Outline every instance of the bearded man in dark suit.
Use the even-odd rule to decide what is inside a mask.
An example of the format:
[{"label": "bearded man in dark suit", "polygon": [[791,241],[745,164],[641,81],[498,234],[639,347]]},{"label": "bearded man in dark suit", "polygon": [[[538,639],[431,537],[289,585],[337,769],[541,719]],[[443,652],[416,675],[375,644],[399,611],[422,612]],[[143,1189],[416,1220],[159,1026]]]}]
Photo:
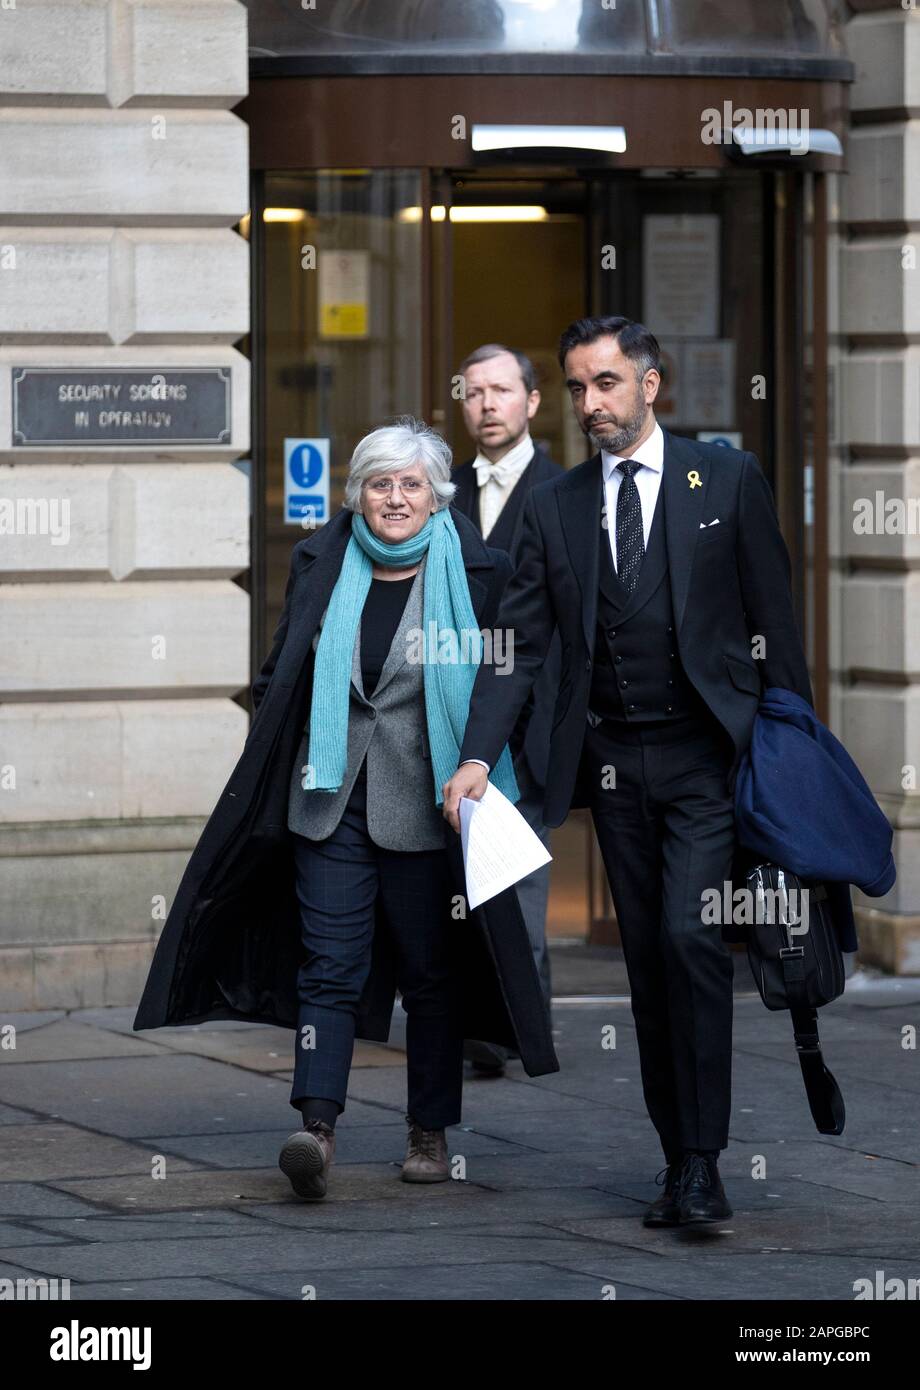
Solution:
[{"label": "bearded man in dark suit", "polygon": [[559,356],[578,422],[598,451],[590,460],[532,491],[525,505],[516,569],[504,592],[496,626],[514,631],[513,671],[497,680],[494,668],[479,669],[457,771],[445,786],[444,814],[456,828],[460,796],[478,798],[558,629],[562,644],[562,673],[552,724],[544,818],[550,828],[561,823],[571,806],[590,806],[617,916],[630,983],[645,1100],[665,1153],[664,1191],[643,1216],[648,1226],[718,1222],[731,1214],[716,1162],[729,1137],[732,1032],[732,961],[719,924],[703,913],[704,894],[731,882],[734,842],[733,786],[741,758],[749,743],[762,686],[784,687],[812,703],[810,679],[793,609],[789,561],[768,483],[753,454],[676,437],[658,426],[653,409],[660,382],[658,341],[644,326],[620,317],[579,319],[562,334]]},{"label": "bearded man in dark suit", "polygon": [[[521,533],[525,498],[537,483],[562,476],[564,471],[531,438],[529,426],[541,404],[534,365],[522,352],[497,344],[484,344],[468,355],[459,366],[464,385],[463,412],[465,427],[477,447],[477,455],[456,468],[451,476],[457,487],[452,506],[467,515],[490,545],[508,552],[514,564]],[[550,835],[542,820],[551,720],[560,674],[561,643],[554,637],[545,663],[509,742],[522,799],[515,805],[549,849]],[[545,937],[550,867],[547,863],[515,885],[548,1009],[551,997],[550,959]],[[469,1041],[465,1050],[474,1070],[484,1075],[500,1075],[508,1053],[495,1044]]]}]

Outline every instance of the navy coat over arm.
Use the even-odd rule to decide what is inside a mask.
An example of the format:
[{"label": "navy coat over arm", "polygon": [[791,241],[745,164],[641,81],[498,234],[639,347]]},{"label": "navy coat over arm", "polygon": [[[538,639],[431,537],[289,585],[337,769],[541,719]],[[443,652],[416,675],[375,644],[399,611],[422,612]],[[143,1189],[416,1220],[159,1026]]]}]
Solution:
[{"label": "navy coat over arm", "polygon": [[892,852],[893,830],[851,757],[832,733],[819,721],[812,707],[795,692],[772,686],[765,691],[755,718],[751,743],[741,763],[735,789],[736,836],[740,845],[763,861],[776,863],[807,881],[826,884],[831,915],[842,951],[856,951],[858,945],[848,887],[852,882],[869,897],[880,897],[895,883],[896,871]]}]

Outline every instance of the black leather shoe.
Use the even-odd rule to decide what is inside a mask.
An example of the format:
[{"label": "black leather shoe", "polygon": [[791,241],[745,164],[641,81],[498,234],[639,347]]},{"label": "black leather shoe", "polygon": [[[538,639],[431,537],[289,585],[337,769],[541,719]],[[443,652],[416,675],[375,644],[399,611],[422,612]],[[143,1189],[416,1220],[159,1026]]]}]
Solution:
[{"label": "black leather shoe", "polygon": [[678,1196],[680,1225],[692,1225],[716,1222],[726,1219],[733,1214],[724,1190],[715,1159],[699,1154],[686,1154],[680,1171]]},{"label": "black leather shoe", "polygon": [[470,1062],[475,1073],[484,1077],[500,1077],[504,1075],[508,1051],[500,1045],[476,1040],[467,1040],[464,1045],[464,1058]]},{"label": "black leather shoe", "polygon": [[664,1191],[647,1209],[643,1218],[643,1225],[650,1227],[674,1226],[679,1224],[679,1178],[683,1163],[679,1161],[669,1165],[656,1176],[656,1185],[664,1181]]}]

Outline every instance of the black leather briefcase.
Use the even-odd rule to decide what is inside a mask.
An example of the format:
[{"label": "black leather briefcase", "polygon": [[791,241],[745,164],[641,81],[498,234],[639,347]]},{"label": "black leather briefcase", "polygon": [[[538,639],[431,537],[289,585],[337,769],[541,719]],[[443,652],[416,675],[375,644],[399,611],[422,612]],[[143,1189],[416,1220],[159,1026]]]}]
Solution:
[{"label": "black leather briefcase", "polygon": [[841,995],[845,987],[844,962],[829,911],[825,885],[806,883],[776,864],[762,863],[752,868],[745,879],[753,898],[754,918],[747,935],[748,957],[757,987],[768,1010],[790,1010],[796,1046],[810,1108],[820,1133],[841,1134],[845,1123],[845,1105],[838,1085],[823,1060],[817,1024],[817,1009]]}]

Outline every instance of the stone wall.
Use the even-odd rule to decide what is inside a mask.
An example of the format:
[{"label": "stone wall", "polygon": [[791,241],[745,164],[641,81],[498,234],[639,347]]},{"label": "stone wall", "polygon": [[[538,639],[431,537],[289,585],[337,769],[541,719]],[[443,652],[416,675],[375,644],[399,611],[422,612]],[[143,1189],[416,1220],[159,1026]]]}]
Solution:
[{"label": "stone wall", "polygon": [[[249,330],[248,244],[233,227],[248,210],[248,131],[231,109],[247,92],[246,10],[234,0],[8,0],[0,16],[0,504],[30,499],[70,513],[67,534],[30,533],[23,522],[0,545],[3,646],[0,687],[0,1006],[16,1009],[131,1003],[138,998],[159,930],[188,856],[243,745],[249,718],[233,698],[249,681],[249,598],[233,580],[249,565],[248,473],[232,462],[249,449],[249,363],[233,345]],[[230,368],[233,427],[225,444],[12,446],[11,368],[133,367],[145,372],[205,366]]]},{"label": "stone wall", "polygon": [[[837,178],[831,209],[838,274],[832,305],[836,439],[831,457],[832,661],[834,676],[833,725],[862,770],[894,826],[898,882],[882,900],[855,895],[863,959],[899,973],[920,974],[920,533],[906,506],[910,498],[920,510],[920,6],[853,0],[845,39],[857,73],[850,93],[851,109],[847,175]],[[879,493],[886,531],[875,526],[863,534],[857,519]],[[905,525],[898,532],[897,499],[903,509]]]}]

